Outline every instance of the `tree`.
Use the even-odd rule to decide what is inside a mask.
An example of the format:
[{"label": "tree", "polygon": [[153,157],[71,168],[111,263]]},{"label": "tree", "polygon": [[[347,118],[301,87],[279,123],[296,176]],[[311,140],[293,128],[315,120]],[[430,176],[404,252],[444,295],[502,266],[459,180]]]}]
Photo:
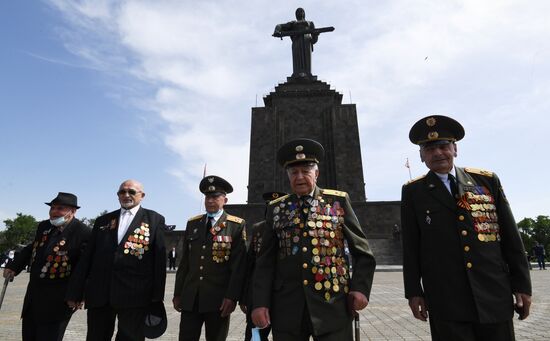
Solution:
[{"label": "tree", "polygon": [[530,252],[530,254],[536,241],[537,242],[544,246],[547,256],[550,250],[550,217],[548,216],[539,215],[536,219],[529,218],[525,218],[518,223],[518,227],[519,227],[526,250]]},{"label": "tree", "polygon": [[20,244],[29,244],[33,239],[36,231],[37,223],[38,223],[34,217],[30,215],[25,215],[18,212],[16,218],[3,220],[6,227],[6,229],[0,233],[0,251],[4,252],[5,251],[17,248]]},{"label": "tree", "polygon": [[98,214],[95,218],[88,218],[84,217],[80,219],[85,225],[91,228],[93,228],[95,221],[97,218],[108,213],[108,211],[106,210],[104,210]]}]

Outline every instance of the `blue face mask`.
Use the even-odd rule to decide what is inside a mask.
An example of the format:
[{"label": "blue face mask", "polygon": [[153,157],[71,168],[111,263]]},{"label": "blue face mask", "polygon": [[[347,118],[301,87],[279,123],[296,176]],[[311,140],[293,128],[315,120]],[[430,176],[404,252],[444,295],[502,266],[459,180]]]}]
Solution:
[{"label": "blue face mask", "polygon": [[65,216],[57,217],[59,218],[50,219],[50,223],[54,226],[58,227],[64,225],[67,221],[66,214]]}]

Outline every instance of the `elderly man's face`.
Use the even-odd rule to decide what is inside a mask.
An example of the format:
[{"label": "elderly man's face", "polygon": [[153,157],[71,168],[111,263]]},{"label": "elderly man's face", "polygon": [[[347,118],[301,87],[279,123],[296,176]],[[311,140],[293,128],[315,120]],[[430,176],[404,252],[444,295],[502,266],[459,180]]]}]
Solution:
[{"label": "elderly man's face", "polygon": [[289,179],[292,192],[300,196],[305,195],[309,195],[313,190],[316,184],[317,179],[319,175],[318,167],[314,164],[298,164],[300,165],[291,166],[287,168],[287,172]]},{"label": "elderly man's face", "polygon": [[121,207],[126,209],[130,209],[138,205],[142,200],[145,195],[143,192],[143,187],[140,183],[133,181],[127,181],[122,183],[117,193],[118,197]]},{"label": "elderly man's face", "polygon": [[50,219],[53,219],[58,218],[64,216],[66,217],[66,221],[70,221],[74,216],[76,211],[76,208],[69,206],[61,205],[57,204],[53,204],[50,206],[49,215]]},{"label": "elderly man's face", "polygon": [[226,203],[227,203],[227,199],[224,193],[214,193],[212,194],[206,194],[205,197],[205,207],[207,212],[210,213],[215,213],[221,210]]},{"label": "elderly man's face", "polygon": [[449,143],[447,144],[437,145],[433,145],[425,146],[421,147],[420,152],[421,159],[426,165],[429,169],[435,172],[444,174],[450,172],[453,167],[454,159],[457,155],[457,148],[455,143]]}]

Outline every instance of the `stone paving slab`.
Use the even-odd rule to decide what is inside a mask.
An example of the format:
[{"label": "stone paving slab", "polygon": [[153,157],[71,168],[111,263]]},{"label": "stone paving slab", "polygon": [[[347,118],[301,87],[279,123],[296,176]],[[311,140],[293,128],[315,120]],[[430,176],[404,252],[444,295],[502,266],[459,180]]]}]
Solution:
[{"label": "stone paving slab", "polygon": [[[410,312],[406,301],[403,296],[402,272],[376,272],[369,307],[361,313],[361,340],[430,340],[428,324],[414,319]],[[533,270],[531,274],[533,282],[534,300],[530,317],[525,321],[514,320],[517,340],[527,340],[540,341],[550,339],[550,271]],[[8,287],[6,296],[0,312],[0,341],[13,341],[21,339],[21,321],[19,316],[28,279],[28,274],[22,273]],[[86,331],[86,315],[84,311],[77,311],[72,319],[65,335],[65,340],[72,341],[84,340]],[[245,325],[244,315],[238,309],[232,315],[228,341],[242,341]],[[179,314],[171,308],[171,303],[167,301],[168,328],[166,333],[159,340],[177,340],[179,325]],[[174,283],[174,273],[169,273],[167,278],[166,297],[171,297]]]}]

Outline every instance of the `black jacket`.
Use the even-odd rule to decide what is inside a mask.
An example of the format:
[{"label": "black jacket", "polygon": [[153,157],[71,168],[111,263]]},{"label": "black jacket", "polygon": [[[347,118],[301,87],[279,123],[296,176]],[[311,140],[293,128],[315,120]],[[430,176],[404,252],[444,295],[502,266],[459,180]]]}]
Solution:
[{"label": "black jacket", "polygon": [[68,292],[67,299],[78,301],[85,299],[87,307],[100,307],[108,305],[114,307],[125,308],[146,307],[153,301],[162,301],[164,297],[165,282],[166,278],[165,247],[163,232],[165,221],[163,216],[154,211],[140,207],[121,242],[117,243],[117,237],[120,209],[99,217],[95,222],[90,242],[84,253],[81,265],[71,280]]},{"label": "black jacket", "polygon": [[430,172],[424,177],[403,186],[402,194],[403,272],[406,297],[425,296],[430,314],[441,320],[495,323],[513,318],[513,292],[531,294],[531,285],[528,267],[521,238],[509,205],[505,197],[498,177],[493,173],[470,168],[456,168],[457,182],[460,200],[455,200],[435,173]]},{"label": "black jacket", "polygon": [[71,311],[64,301],[69,281],[78,265],[83,251],[90,237],[91,229],[78,220],[74,218],[61,232],[47,220],[40,222],[38,226],[34,241],[23,249],[7,267],[19,274],[30,263],[31,268],[29,281],[23,305],[22,317],[27,317],[30,311],[36,320],[46,322],[59,321],[70,317]]}]

